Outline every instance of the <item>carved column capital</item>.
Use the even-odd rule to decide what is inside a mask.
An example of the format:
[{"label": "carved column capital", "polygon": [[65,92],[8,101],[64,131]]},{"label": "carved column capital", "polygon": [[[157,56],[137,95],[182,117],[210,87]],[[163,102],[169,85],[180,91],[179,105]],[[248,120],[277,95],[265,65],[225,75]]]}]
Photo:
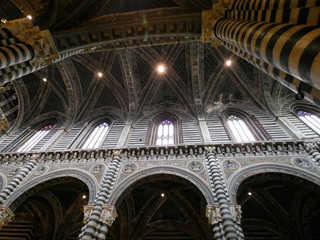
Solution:
[{"label": "carved column capital", "polygon": [[111,226],[115,220],[118,215],[117,214],[116,208],[114,206],[104,205],[102,207],[101,217],[100,215],[100,220],[102,223],[106,223],[109,226]]},{"label": "carved column capital", "polygon": [[13,219],[14,215],[10,209],[8,207],[0,206],[0,228],[1,228],[9,223]]},{"label": "carved column capital", "polygon": [[219,20],[225,16],[225,14],[226,10],[231,9],[232,4],[234,0],[219,0],[218,3],[214,3],[211,10],[206,11],[202,11],[202,42],[211,42],[211,45],[215,46],[220,44],[220,41],[214,36],[213,29],[215,25]]},{"label": "carved column capital", "polygon": [[113,158],[117,158],[120,159],[121,157],[122,150],[113,150],[113,151],[112,155],[113,153]]},{"label": "carved column capital", "polygon": [[230,210],[232,218],[239,224],[241,223],[241,218],[242,214],[241,207],[240,205],[230,205]]},{"label": "carved column capital", "polygon": [[207,155],[211,154],[212,155],[216,153],[216,147],[207,146],[209,147],[205,147],[205,150]]},{"label": "carved column capital", "polygon": [[26,18],[22,18],[24,19],[19,19],[11,21],[6,22],[3,26],[11,32],[13,36],[17,38],[21,41],[32,46],[35,52],[35,56],[30,62],[31,65],[36,66],[52,64],[55,60],[59,58],[59,55],[51,35],[48,30],[40,30],[38,26],[33,26],[32,21]]},{"label": "carved column capital", "polygon": [[220,212],[220,207],[217,205],[207,205],[206,210],[206,216],[208,219],[209,224],[212,225],[216,224],[221,221],[222,221],[222,218]]},{"label": "carved column capital", "polygon": [[31,155],[30,160],[30,161],[34,161],[32,162],[37,163],[40,158],[41,157],[39,153],[35,154],[37,153],[35,153]]},{"label": "carved column capital", "polygon": [[83,222],[86,223],[89,219],[93,210],[94,206],[93,204],[89,204],[89,205],[84,206],[84,217]]}]

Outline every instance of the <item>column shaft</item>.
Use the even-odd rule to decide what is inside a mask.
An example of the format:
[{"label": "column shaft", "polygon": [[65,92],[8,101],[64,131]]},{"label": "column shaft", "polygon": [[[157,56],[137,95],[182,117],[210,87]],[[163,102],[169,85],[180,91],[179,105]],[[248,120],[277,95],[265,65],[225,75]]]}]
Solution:
[{"label": "column shaft", "polygon": [[[119,170],[121,163],[119,156],[115,156],[112,160],[109,165],[104,177],[96,198],[92,211],[88,220],[83,227],[79,236],[79,239],[88,240],[97,239],[101,240],[105,239],[108,231],[108,226],[109,224],[102,220],[102,212],[105,211],[106,205],[108,202],[111,192]],[[112,223],[110,221],[110,226]]]},{"label": "column shaft", "polygon": [[1,47],[0,48],[0,68],[3,68],[11,66],[15,64],[17,64],[31,60],[34,56],[34,52],[33,48],[29,45],[22,43],[15,43],[17,44],[8,45]]},{"label": "column shaft", "polygon": [[320,5],[318,0],[235,0],[232,5],[232,9],[239,10],[245,10],[266,9],[274,9],[293,8],[302,7],[315,6],[316,4]]},{"label": "column shaft", "polygon": [[[225,236],[227,240],[236,240],[241,239],[237,231],[240,231],[235,226],[229,205],[229,199],[227,194],[227,190],[225,186],[223,177],[219,162],[217,158],[215,157],[213,153],[208,153],[206,161],[208,168],[210,172],[210,180],[213,190],[216,195],[216,200],[219,206],[222,220],[222,224]],[[217,231],[216,227],[214,225],[214,231]]]},{"label": "column shaft", "polygon": [[273,23],[267,22],[245,21],[226,19],[221,19],[214,28],[214,32],[217,38],[239,49],[244,51],[257,58],[277,68],[282,71],[291,75],[320,89],[320,44],[320,29],[315,26],[296,25]]},{"label": "column shaft", "polygon": [[2,191],[0,194],[0,202],[2,205],[5,201],[20,184],[25,178],[34,168],[37,164],[35,161],[32,160],[22,168],[10,182]]}]

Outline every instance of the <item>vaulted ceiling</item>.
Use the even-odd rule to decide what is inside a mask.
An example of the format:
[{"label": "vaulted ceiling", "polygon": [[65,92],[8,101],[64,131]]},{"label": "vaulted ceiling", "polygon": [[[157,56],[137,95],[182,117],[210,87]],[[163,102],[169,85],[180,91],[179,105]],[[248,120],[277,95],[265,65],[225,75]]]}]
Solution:
[{"label": "vaulted ceiling", "polygon": [[[31,5],[26,1],[6,0],[5,8],[1,7],[1,14],[9,20],[21,17],[18,7],[25,13],[33,11],[35,18],[33,23],[45,29],[49,29],[60,53],[83,47],[85,51],[26,76],[16,80],[23,93],[23,122],[28,124],[53,118],[66,128],[75,122],[92,117],[107,115],[116,115],[128,122],[133,122],[143,116],[157,112],[186,112],[195,117],[206,117],[208,113],[222,106],[235,103],[254,105],[264,109],[264,101],[260,78],[261,73],[252,66],[222,47],[214,47],[200,42],[201,24],[201,11],[211,7],[211,1],[207,0],[189,1],[185,0],[143,1],[121,1],[117,0],[101,1],[71,1],[43,1],[33,0]],[[156,67],[160,62],[166,66],[166,74],[157,74]],[[227,67],[224,62],[228,59],[233,59],[232,67]],[[97,76],[98,72],[104,73],[102,79]],[[41,81],[45,77],[47,82]]]}]

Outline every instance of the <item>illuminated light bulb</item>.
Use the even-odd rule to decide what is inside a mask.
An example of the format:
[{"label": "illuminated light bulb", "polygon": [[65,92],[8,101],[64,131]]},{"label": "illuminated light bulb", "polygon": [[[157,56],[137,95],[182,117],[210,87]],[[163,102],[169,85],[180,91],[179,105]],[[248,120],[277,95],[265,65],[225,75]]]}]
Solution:
[{"label": "illuminated light bulb", "polygon": [[32,20],[32,16],[31,15],[27,15],[27,18],[30,20]]},{"label": "illuminated light bulb", "polygon": [[166,195],[163,193],[161,193],[161,197],[164,197]]},{"label": "illuminated light bulb", "polygon": [[83,195],[82,198],[85,199],[86,199],[86,195]]},{"label": "illuminated light bulb", "polygon": [[159,65],[157,68],[158,73],[164,73],[165,71],[165,67],[163,65]]},{"label": "illuminated light bulb", "polygon": [[103,76],[102,72],[99,72],[98,74],[98,78],[99,76],[100,78]]},{"label": "illuminated light bulb", "polygon": [[47,78],[45,78],[41,79],[45,82],[47,81]]},{"label": "illuminated light bulb", "polygon": [[226,63],[227,66],[231,66],[232,62],[231,60],[227,60]]},{"label": "illuminated light bulb", "polygon": [[252,193],[250,192],[247,193],[249,194],[247,195],[252,196]]}]

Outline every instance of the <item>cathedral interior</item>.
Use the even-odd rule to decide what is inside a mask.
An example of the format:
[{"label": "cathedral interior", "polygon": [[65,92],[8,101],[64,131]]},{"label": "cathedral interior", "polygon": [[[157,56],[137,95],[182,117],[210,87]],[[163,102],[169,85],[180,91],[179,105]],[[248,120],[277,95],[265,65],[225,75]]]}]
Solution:
[{"label": "cathedral interior", "polygon": [[75,239],[124,240],[320,240],[320,27],[320,0],[92,0],[0,0],[0,240],[71,240]]}]

